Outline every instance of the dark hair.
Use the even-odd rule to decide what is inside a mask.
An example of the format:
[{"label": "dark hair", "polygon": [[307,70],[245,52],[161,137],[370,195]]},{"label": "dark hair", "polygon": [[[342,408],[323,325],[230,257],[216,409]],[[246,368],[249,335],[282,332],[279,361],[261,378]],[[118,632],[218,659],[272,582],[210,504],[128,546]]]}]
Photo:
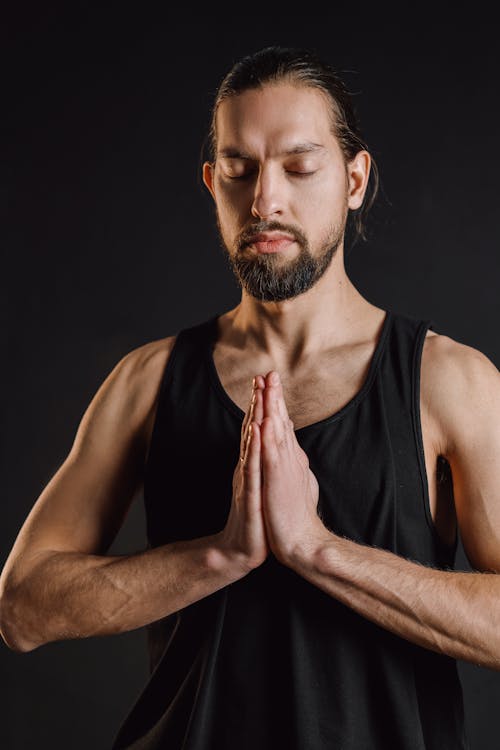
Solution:
[{"label": "dark hair", "polygon": [[[360,131],[350,94],[345,84],[332,67],[323,60],[313,51],[297,48],[271,46],[244,57],[233,66],[223,79],[215,93],[208,136],[209,159],[214,163],[216,156],[216,131],[215,126],[217,110],[222,101],[247,90],[258,88],[267,83],[274,83],[285,81],[316,88],[325,93],[331,103],[333,131],[338,140],[346,162],[351,161],[360,150],[368,150]],[[366,217],[375,200],[379,185],[379,175],[377,166],[372,157],[369,182],[362,206],[351,212],[355,238],[360,237],[366,240]]]}]

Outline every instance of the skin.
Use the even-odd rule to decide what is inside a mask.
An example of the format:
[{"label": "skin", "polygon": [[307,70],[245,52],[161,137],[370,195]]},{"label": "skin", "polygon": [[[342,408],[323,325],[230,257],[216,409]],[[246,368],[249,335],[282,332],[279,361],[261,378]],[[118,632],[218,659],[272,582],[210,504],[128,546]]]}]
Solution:
[{"label": "skin", "polygon": [[[500,614],[500,522],[498,453],[500,446],[500,377],[497,369],[483,353],[430,331],[424,342],[421,376],[421,419],[432,516],[442,538],[452,538],[457,524],[474,573],[432,570],[389,552],[342,539],[324,527],[316,512],[318,485],[293,430],[328,416],[343,406],[362,386],[385,313],[364,299],[345,273],[342,243],[321,279],[303,295],[280,302],[262,302],[242,291],[241,303],[221,317],[213,357],[223,388],[245,413],[241,431],[240,457],[234,470],[232,504],[225,528],[213,536],[170,544],[136,554],[116,557],[105,555],[142,483],[142,473],[151,435],[159,382],[176,337],[151,342],[126,355],[104,381],[82,419],[70,454],[38,498],[21,529],[0,578],[0,626],[5,642],[16,651],[28,651],[52,640],[118,633],[141,626],[172,613],[249,573],[271,554],[316,586],[392,632],[433,650],[500,670],[500,641],[497,625]],[[237,237],[255,222],[274,221],[298,227],[308,238],[312,253],[320,252],[332,224],[344,222],[346,210],[361,206],[368,179],[371,157],[362,151],[347,165],[331,127],[326,101],[318,91],[279,83],[223,101],[217,114],[218,159],[203,166],[203,179],[214,200],[223,241],[229,253],[235,253]],[[437,456],[446,457],[453,474],[453,497],[439,491],[435,481]],[[287,263],[299,250],[291,245],[275,264]],[[322,148],[290,154],[305,144],[318,143]],[[249,171],[245,179],[233,179],[239,170]],[[241,158],[227,160],[229,148]],[[295,171],[312,171],[312,175],[297,177]]]}]

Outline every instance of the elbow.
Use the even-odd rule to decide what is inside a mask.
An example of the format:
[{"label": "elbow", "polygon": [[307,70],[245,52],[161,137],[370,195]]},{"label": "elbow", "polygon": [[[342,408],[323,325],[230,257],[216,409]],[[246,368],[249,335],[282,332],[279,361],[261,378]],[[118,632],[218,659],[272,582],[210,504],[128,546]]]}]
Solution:
[{"label": "elbow", "polygon": [[479,654],[472,657],[469,660],[479,667],[485,667],[496,671],[500,671],[500,652],[497,648],[493,649],[489,646],[481,650]]},{"label": "elbow", "polygon": [[494,647],[490,645],[489,653],[489,657],[487,661],[486,659],[484,665],[496,671],[500,671],[500,644],[497,636],[495,632],[495,643]]},{"label": "elbow", "polygon": [[0,596],[0,636],[8,648],[17,653],[27,653],[39,647],[43,643],[34,641],[33,638],[27,638],[22,625],[25,621],[20,612],[20,608],[15,596],[3,590]]}]

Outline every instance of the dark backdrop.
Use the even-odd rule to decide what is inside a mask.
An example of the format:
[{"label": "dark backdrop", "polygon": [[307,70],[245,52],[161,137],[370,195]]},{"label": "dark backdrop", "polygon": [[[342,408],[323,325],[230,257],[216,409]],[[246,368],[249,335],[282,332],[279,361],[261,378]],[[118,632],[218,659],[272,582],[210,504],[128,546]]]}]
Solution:
[{"label": "dark backdrop", "polygon": [[[435,321],[436,329],[484,352],[498,366],[498,192],[499,156],[498,50],[494,21],[477,6],[440,13],[438,8],[372,14],[364,8],[278,7],[235,4],[225,10],[187,8],[163,13],[143,3],[129,10],[105,3],[94,7],[73,2],[58,6],[42,3],[43,9],[19,5],[1,25],[3,152],[1,177],[2,293],[4,319],[3,414],[1,560],[2,565],[31,506],[70,449],[79,420],[101,382],[123,354],[148,341],[168,335],[235,304],[239,296],[214,232],[212,205],[198,178],[198,159],[212,95],[225,70],[240,56],[272,43],[312,46],[342,72],[354,96],[363,129],[381,170],[383,193],[372,219],[370,241],[354,247],[345,260],[348,273],[361,292],[374,304]],[[140,629],[119,636],[52,643],[26,654],[16,654],[0,642],[3,696],[0,745],[9,750],[105,749],[148,678],[145,631]],[[460,662],[472,750],[497,750],[500,727],[500,673]],[[141,497],[135,503],[110,553],[131,553],[146,546]],[[468,567],[461,551],[459,567]]]}]

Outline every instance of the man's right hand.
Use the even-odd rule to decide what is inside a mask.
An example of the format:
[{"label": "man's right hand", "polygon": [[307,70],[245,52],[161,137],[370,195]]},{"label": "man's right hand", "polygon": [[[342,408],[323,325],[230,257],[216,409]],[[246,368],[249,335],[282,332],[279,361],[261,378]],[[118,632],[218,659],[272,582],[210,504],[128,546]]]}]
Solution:
[{"label": "man's right hand", "polygon": [[220,534],[221,551],[239,563],[247,573],[262,564],[270,552],[265,530],[262,508],[261,489],[261,454],[260,427],[263,417],[263,393],[262,389],[264,382],[262,376],[257,376],[252,391],[252,397],[243,421],[241,431],[239,460],[234,472],[232,486],[233,490],[231,506],[226,526]]}]

